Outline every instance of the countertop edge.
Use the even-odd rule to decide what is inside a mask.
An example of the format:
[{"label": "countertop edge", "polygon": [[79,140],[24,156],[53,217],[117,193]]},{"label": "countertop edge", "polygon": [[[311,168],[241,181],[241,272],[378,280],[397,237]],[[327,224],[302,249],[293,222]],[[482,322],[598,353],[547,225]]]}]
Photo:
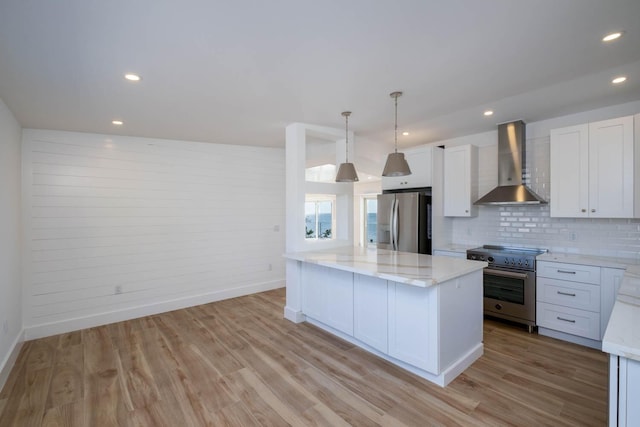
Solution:
[{"label": "countertop edge", "polygon": [[[346,259],[342,261],[325,258],[333,255],[340,256],[365,257],[374,253],[378,254],[377,250],[366,249],[355,247],[341,247],[337,248],[318,251],[296,252],[287,252],[282,255],[288,259],[317,265],[366,276],[373,277],[413,286],[427,288],[482,269],[488,265],[484,262],[463,260],[447,257],[434,257],[440,259],[446,259],[448,263],[457,264],[455,269],[451,270],[444,267],[439,268],[444,271],[435,275],[431,274],[431,278],[413,277],[411,273],[402,273],[382,272],[347,264],[357,261]],[[420,258],[425,256],[421,261],[429,261],[424,265],[400,266],[409,269],[429,269],[433,271],[433,256],[429,255],[398,252],[399,256],[407,256]],[[390,251],[384,250],[382,256],[388,256]],[[353,253],[344,253],[351,250]]]}]

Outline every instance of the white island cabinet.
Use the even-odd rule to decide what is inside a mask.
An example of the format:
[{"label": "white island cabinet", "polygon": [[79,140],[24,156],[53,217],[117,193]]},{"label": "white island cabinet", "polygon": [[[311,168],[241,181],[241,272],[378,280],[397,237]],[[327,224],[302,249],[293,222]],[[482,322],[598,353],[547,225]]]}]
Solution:
[{"label": "white island cabinet", "polygon": [[323,251],[286,254],[289,263],[294,262],[298,272],[287,277],[287,304],[284,317],[297,322],[305,320],[441,386],[445,386],[483,354],[482,270],[487,263],[481,262],[369,248],[346,247]]},{"label": "white island cabinet", "polygon": [[609,425],[623,427],[640,426],[640,363],[640,265],[630,265],[627,269],[617,294],[615,303],[603,339],[602,350],[610,354],[609,411]]}]

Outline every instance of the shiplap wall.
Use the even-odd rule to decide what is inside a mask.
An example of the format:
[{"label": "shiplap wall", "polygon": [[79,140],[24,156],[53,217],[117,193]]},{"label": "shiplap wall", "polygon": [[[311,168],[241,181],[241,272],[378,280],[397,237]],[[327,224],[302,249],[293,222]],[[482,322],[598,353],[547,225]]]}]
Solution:
[{"label": "shiplap wall", "polygon": [[[576,218],[551,218],[549,212],[549,205],[535,206],[481,206],[477,218],[456,218],[451,221],[453,243],[470,246],[479,246],[485,244],[543,248],[556,252],[625,258],[640,262],[640,219],[598,219]],[[550,196],[549,154],[550,150],[550,129],[640,113],[640,101],[630,103],[623,104],[533,123],[527,124],[526,167],[526,179],[533,190],[547,201]],[[479,195],[483,195],[497,185],[497,136],[494,145],[481,146],[479,150]],[[469,136],[466,143],[473,142],[474,136]]]},{"label": "shiplap wall", "polygon": [[23,187],[25,202],[25,328],[28,339],[283,286],[284,282],[284,241],[285,193],[284,150],[280,149],[39,130],[23,130]]},{"label": "shiplap wall", "polygon": [[21,222],[20,155],[21,127],[3,101],[0,98],[0,390],[5,382],[17,356],[22,338],[22,320],[21,253],[20,245],[21,239]]}]

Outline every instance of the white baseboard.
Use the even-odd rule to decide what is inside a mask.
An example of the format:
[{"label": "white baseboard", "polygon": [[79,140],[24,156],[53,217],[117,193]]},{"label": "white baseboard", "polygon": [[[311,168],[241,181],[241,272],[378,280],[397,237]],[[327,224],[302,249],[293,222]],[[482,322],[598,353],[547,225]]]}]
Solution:
[{"label": "white baseboard", "polygon": [[108,312],[101,313],[94,315],[69,319],[61,321],[24,327],[24,339],[30,340],[74,331],[137,318],[185,308],[209,303],[222,300],[280,288],[285,286],[284,280],[277,280],[202,294],[185,297],[169,301]]},{"label": "white baseboard", "polygon": [[289,307],[290,306],[285,306],[284,313],[284,318],[292,322],[296,323],[300,323],[305,321],[307,317],[303,314],[301,310],[295,310]]},{"label": "white baseboard", "polygon": [[549,337],[581,345],[599,350],[602,350],[602,345],[601,341],[599,341],[570,334],[541,327],[539,325],[538,330],[538,334],[540,335]]},{"label": "white baseboard", "polygon": [[325,330],[340,338],[353,344],[412,373],[413,373],[441,387],[446,387],[449,383],[470,366],[479,358],[483,355],[483,342],[478,343],[469,349],[466,353],[456,360],[446,369],[438,374],[427,371],[397,359],[370,346],[350,335],[346,334],[312,318],[307,317],[306,322]]},{"label": "white baseboard", "polygon": [[17,336],[11,346],[11,349],[0,365],[0,391],[3,388],[8,378],[11,371],[14,366],[23,344],[25,335],[23,329]]}]

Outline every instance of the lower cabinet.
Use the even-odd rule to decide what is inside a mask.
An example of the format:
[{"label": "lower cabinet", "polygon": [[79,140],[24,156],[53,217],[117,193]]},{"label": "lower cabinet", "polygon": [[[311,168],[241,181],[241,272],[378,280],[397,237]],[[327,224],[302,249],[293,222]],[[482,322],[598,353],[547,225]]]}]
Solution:
[{"label": "lower cabinet", "polygon": [[607,325],[612,312],[615,301],[624,276],[625,270],[614,268],[602,268],[601,277],[601,340],[604,336]]},{"label": "lower cabinet", "polygon": [[438,340],[438,300],[436,292],[429,292],[424,289],[405,285],[393,282],[388,282],[388,312],[389,334],[389,355],[412,365],[430,372],[437,372],[439,359],[436,344]]},{"label": "lower cabinet", "polygon": [[356,274],[354,277],[354,337],[357,339],[381,352],[388,353],[388,293],[386,282],[374,277],[365,276]]},{"label": "lower cabinet", "polygon": [[345,271],[324,267],[313,264],[305,263],[302,272],[302,309],[305,314],[323,323],[349,335],[353,335],[354,327],[354,297],[353,274]]},{"label": "lower cabinet", "polygon": [[[596,341],[601,340],[600,323],[600,267],[574,264],[550,262],[538,262],[537,287],[536,296],[537,300],[536,317],[536,323],[540,327]],[[544,330],[538,329],[540,333],[545,334]]]},{"label": "lower cabinet", "polygon": [[640,426],[640,396],[640,362],[635,360],[615,355],[610,355],[610,373],[609,396],[609,426],[627,427]]},{"label": "lower cabinet", "polygon": [[[620,284],[624,275],[624,269],[559,262],[539,261],[537,267],[537,288],[536,292],[537,306],[536,322],[540,328],[545,328],[549,330],[587,339],[593,341],[573,341],[570,336],[564,336],[566,340],[598,347],[604,335]],[[540,334],[547,335],[548,331],[540,329]]]}]

